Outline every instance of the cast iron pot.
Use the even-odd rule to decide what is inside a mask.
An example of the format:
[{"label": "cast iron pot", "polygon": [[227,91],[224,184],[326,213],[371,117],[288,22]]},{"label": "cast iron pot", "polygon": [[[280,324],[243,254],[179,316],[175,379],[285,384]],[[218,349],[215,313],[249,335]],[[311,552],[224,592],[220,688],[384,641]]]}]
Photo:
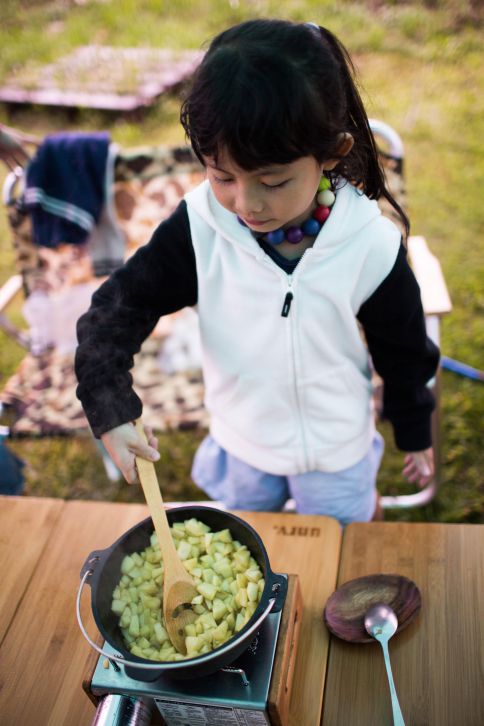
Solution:
[{"label": "cast iron pot", "polygon": [[88,636],[81,621],[79,604],[84,582],[90,584],[92,612],[97,626],[104,639],[120,654],[117,660],[125,665],[126,675],[137,680],[152,681],[162,676],[183,679],[206,676],[230,664],[248,648],[256,632],[267,615],[282,610],[287,590],[287,577],[272,572],[266,550],[259,535],[251,526],[235,515],[207,506],[184,506],[166,510],[170,525],[193,517],[208,525],[213,532],[228,528],[235,539],[246,545],[263,572],[265,584],[257,609],[244,627],[229,640],[209,653],[181,661],[163,662],[159,663],[136,657],[125,648],[117,617],[111,610],[112,594],[121,576],[121,562],[126,555],[144,550],[150,543],[150,538],[154,530],[151,518],[147,518],[129,530],[107,549],[93,552],[89,555],[81,571],[82,584],[78,594],[78,619],[83,633],[93,647],[102,652]]}]

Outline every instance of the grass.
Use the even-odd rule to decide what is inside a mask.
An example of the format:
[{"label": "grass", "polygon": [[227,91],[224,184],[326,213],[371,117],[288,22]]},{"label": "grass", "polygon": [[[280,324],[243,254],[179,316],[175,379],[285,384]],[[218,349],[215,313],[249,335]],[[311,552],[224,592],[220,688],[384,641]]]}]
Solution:
[{"label": "grass", "polygon": [[[200,0],[165,3],[160,0],[92,0],[88,2],[3,2],[1,32],[0,84],[13,70],[48,62],[86,43],[132,46],[197,48],[223,27],[253,16],[276,16],[321,22],[335,32],[347,46],[356,62],[369,115],[387,121],[399,131],[405,143],[409,210],[414,234],[423,234],[441,263],[453,303],[453,312],[442,321],[442,353],[481,369],[484,337],[482,240],[483,218],[482,192],[484,163],[483,144],[482,10],[480,3],[456,0],[420,2],[337,2],[306,0],[286,0],[284,4],[263,0]],[[482,440],[484,389],[483,384],[443,371],[442,382],[443,435],[442,485],[436,500],[422,509],[387,512],[387,518],[421,521],[484,522],[484,462]],[[108,482],[93,442],[88,436],[77,439],[46,439],[12,442],[11,447],[29,463],[25,492],[36,495],[142,501],[138,489]],[[183,139],[177,118],[179,99],[175,96],[164,98],[141,116],[123,116],[85,110],[73,111],[35,107],[13,109],[0,106],[0,120],[40,136],[60,129],[109,130],[114,140],[124,146],[178,142]],[[167,499],[202,498],[203,494],[189,481],[190,463],[202,432],[174,432],[160,436],[161,462],[157,465]],[[382,492],[406,491],[400,477],[401,455],[395,451],[388,426],[380,426],[388,445],[380,476]],[[22,349],[0,333],[0,384],[4,383],[23,357]],[[15,270],[8,229],[3,215],[0,219],[0,284]],[[20,302],[13,311],[17,320],[21,320]]]}]

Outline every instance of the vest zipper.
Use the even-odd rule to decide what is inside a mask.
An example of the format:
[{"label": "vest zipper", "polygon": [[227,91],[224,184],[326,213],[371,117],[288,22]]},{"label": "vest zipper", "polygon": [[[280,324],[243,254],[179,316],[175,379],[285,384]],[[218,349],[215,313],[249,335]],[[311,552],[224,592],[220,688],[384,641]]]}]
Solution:
[{"label": "vest zipper", "polygon": [[[297,373],[296,346],[296,334],[294,328],[296,321],[289,319],[286,325],[290,327],[287,328],[290,338],[293,387],[295,404],[295,408],[299,422],[299,428],[301,436],[302,454],[302,459],[306,468],[308,468],[308,455],[302,405],[297,383],[298,378]],[[288,278],[288,287],[284,299],[281,315],[284,318],[288,318],[294,296],[292,284],[292,274]]]},{"label": "vest zipper", "polygon": [[[288,275],[289,283],[289,289],[284,298],[283,304],[281,312],[281,317],[286,318],[289,316],[292,300],[294,299],[294,295],[291,290],[292,284],[292,273]],[[298,267],[300,269],[302,261],[311,248],[307,248],[303,253],[299,262]]]},{"label": "vest zipper", "polygon": [[293,298],[294,297],[292,292],[287,292],[285,296],[281,314],[282,317],[287,318],[289,314],[291,305]]}]

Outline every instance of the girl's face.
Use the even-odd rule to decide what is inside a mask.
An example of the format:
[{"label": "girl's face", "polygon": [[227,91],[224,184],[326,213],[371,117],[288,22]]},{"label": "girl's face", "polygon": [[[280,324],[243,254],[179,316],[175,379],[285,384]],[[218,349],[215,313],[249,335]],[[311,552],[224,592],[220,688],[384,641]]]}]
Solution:
[{"label": "girl's face", "polygon": [[275,164],[252,171],[243,170],[235,164],[227,153],[219,153],[217,164],[210,158],[204,158],[208,179],[216,198],[224,208],[240,217],[250,229],[259,234],[267,233],[276,229],[299,224],[306,220],[315,205],[315,197],[322,172],[325,167],[312,156],[302,157],[288,164]]}]

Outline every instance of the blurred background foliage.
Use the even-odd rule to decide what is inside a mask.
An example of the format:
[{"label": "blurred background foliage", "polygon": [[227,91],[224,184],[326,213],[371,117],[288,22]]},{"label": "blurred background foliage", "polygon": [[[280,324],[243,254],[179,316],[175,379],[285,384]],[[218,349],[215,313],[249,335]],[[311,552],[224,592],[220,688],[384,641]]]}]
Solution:
[{"label": "blurred background foliage", "polygon": [[[423,235],[441,263],[454,307],[442,323],[442,353],[482,370],[484,342],[483,307],[483,136],[484,87],[482,70],[483,4],[480,0],[429,0],[425,2],[318,0],[172,0],[3,0],[0,9],[0,85],[15,71],[36,67],[61,57],[80,45],[91,44],[137,47],[199,48],[224,27],[252,17],[279,17],[322,23],[339,36],[354,58],[369,116],[384,120],[397,130],[405,143],[408,204],[413,233]],[[482,437],[484,385],[444,370],[442,378],[443,447],[442,458],[442,485],[437,498],[427,507],[410,511],[387,511],[386,519],[462,522],[484,522],[484,463]],[[88,436],[80,438],[26,440],[11,442],[11,448],[28,462],[26,492],[32,495],[143,501],[139,489],[109,482],[93,442]],[[162,97],[154,106],[141,113],[124,114],[34,106],[0,106],[0,121],[39,136],[59,130],[108,130],[115,141],[124,146],[183,142],[183,134],[178,121],[179,93]],[[161,461],[157,466],[166,499],[203,499],[203,495],[190,481],[191,459],[203,432],[170,432],[160,436]],[[380,491],[393,494],[407,490],[400,477],[401,455],[395,450],[388,426],[382,425],[387,447],[380,477]],[[4,384],[24,355],[22,349],[0,332],[0,385]],[[4,213],[0,215],[0,285],[15,271],[10,234]],[[13,314],[21,322],[20,302]]]}]

